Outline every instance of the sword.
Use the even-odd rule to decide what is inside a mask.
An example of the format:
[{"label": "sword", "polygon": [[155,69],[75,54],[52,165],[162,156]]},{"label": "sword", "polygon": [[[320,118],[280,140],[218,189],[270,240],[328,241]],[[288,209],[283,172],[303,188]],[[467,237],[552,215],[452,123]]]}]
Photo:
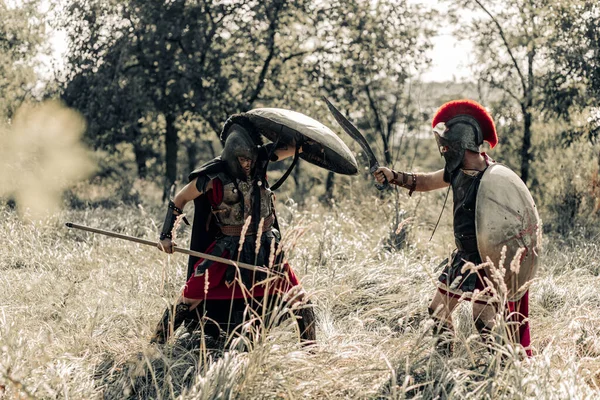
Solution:
[{"label": "sword", "polygon": [[[323,99],[337,122],[349,136],[351,136],[362,148],[368,157],[369,163],[369,170],[372,175],[380,166],[374,153],[364,136],[360,132],[324,95]],[[374,183],[378,190],[382,190],[388,187],[389,183],[384,174],[384,183],[382,184]]]},{"label": "sword", "polygon": [[[258,272],[263,272],[270,275],[278,275],[285,276],[285,275],[268,269],[266,268],[244,263],[238,262],[228,259],[208,254],[203,253],[189,249],[173,246],[174,252],[177,252],[229,265]],[[157,246],[157,242],[109,231],[99,229],[68,222],[65,224],[68,228],[72,228],[116,238],[151,246],[155,247]]]}]

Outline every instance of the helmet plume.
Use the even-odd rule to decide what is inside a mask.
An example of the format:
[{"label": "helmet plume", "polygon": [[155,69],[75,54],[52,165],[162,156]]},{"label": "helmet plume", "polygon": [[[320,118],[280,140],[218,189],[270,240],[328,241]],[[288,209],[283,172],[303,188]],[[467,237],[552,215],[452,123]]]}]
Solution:
[{"label": "helmet plume", "polygon": [[432,123],[432,127],[434,127],[441,122],[447,122],[453,118],[460,115],[467,115],[472,117],[476,120],[480,127],[483,135],[483,140],[488,142],[493,149],[498,142],[497,133],[493,119],[483,106],[472,100],[462,99],[448,102],[444,104],[439,108],[434,116]]}]

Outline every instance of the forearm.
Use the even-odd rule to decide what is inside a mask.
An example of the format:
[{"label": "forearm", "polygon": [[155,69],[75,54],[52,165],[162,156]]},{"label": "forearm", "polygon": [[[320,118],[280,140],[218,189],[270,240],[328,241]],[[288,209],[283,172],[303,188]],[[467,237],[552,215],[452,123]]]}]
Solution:
[{"label": "forearm", "polygon": [[[167,211],[160,236],[161,240],[172,237],[172,231],[178,216],[182,214],[185,206],[188,202],[193,200],[202,194],[196,186],[197,180],[195,179],[187,185],[175,195],[175,196],[169,203]],[[183,218],[187,225],[188,224],[187,219]]]},{"label": "forearm", "polygon": [[391,180],[392,183],[405,188],[412,194],[413,191],[425,192],[442,188],[449,186],[443,179],[443,170],[430,173],[410,173],[398,171],[392,171],[394,174],[394,179]]},{"label": "forearm", "polygon": [[196,185],[196,180],[195,180],[187,184],[183,189],[178,192],[172,200],[175,206],[180,209],[183,210],[186,204],[202,194],[202,193],[197,190]]}]

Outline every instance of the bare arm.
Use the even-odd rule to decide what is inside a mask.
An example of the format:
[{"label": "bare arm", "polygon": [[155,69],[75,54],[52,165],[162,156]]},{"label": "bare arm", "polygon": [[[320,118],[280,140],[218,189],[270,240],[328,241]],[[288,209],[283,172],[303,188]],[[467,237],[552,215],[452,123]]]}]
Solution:
[{"label": "bare arm", "polygon": [[[384,176],[390,182],[408,189],[411,190],[424,192],[425,191],[430,191],[447,187],[449,184],[443,180],[444,173],[443,169],[430,173],[422,173],[414,174],[401,172],[397,172],[385,167],[381,167],[373,174],[379,183],[384,183]],[[413,174],[415,179],[413,181]]]},{"label": "bare arm", "polygon": [[[179,191],[175,196],[173,200],[175,206],[183,210],[185,206],[188,202],[192,201],[198,197],[203,194],[196,188],[197,178],[195,178]],[[206,187],[206,191],[212,189],[212,181],[209,181]]]},{"label": "bare arm", "polygon": [[447,187],[450,185],[443,180],[444,173],[444,169],[443,169],[430,173],[417,173],[417,185],[415,191],[422,191],[422,192],[435,190]]},{"label": "bare arm", "polygon": [[[276,149],[274,153],[277,157],[276,161],[280,161],[287,158],[295,156],[296,143],[294,142],[290,144],[284,144],[280,145],[278,149]],[[313,146],[317,144],[312,141],[305,141],[298,151],[301,155],[304,146]]]},{"label": "bare arm", "polygon": [[[280,161],[287,158],[292,157],[295,155],[295,146],[285,144],[276,149],[274,153],[277,157],[277,161]],[[300,147],[299,152],[303,151]]]}]

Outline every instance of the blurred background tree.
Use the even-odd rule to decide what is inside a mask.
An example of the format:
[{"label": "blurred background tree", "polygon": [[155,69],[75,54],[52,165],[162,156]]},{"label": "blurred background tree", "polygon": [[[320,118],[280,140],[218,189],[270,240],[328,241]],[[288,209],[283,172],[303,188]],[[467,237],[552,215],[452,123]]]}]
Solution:
[{"label": "blurred background tree", "polygon": [[[463,38],[471,40],[474,45],[476,58],[473,68],[476,78],[482,86],[492,91],[492,95],[485,100],[492,100],[493,112],[500,129],[499,136],[500,143],[519,150],[517,160],[510,160],[526,184],[535,185],[530,169],[535,150],[532,146],[533,122],[541,100],[540,93],[541,81],[537,79],[540,75],[541,57],[548,46],[547,35],[548,30],[547,16],[549,0],[511,0],[507,1],[485,0],[470,0],[465,3],[465,8],[456,8],[452,14],[453,21],[460,26],[459,33]],[[465,23],[465,9],[473,12],[475,16],[470,22]]]},{"label": "blurred background tree", "polygon": [[589,139],[593,144],[597,141],[600,131],[600,5],[596,2],[577,0],[566,3],[557,2],[549,7],[550,24],[548,41],[552,44],[548,49],[548,65],[542,78],[544,107],[548,118],[558,116],[573,124],[578,125],[577,118],[571,118],[572,113],[577,114],[582,110],[587,110],[589,115],[584,124],[563,133],[562,139],[567,143],[581,137]]},{"label": "blurred background tree", "polygon": [[[178,150],[182,143],[186,150],[188,169],[218,152],[207,136],[207,129],[217,134],[228,115],[260,106],[276,106],[302,110],[318,118],[327,112],[322,104],[317,109],[314,99],[321,93],[339,89],[340,96],[353,101],[353,110],[373,120],[384,147],[385,160],[392,161],[389,146],[394,125],[401,116],[400,108],[403,86],[410,74],[427,63],[423,54],[429,45],[424,22],[428,15],[419,13],[419,8],[404,1],[356,2],[281,1],[188,2],[184,1],[146,3],[137,1],[113,2],[92,0],[71,2],[64,8],[62,27],[69,33],[68,76],[64,83],[64,99],[93,121],[87,135],[95,147],[113,151],[117,143],[127,142],[133,145],[139,176],[145,176],[147,159],[159,157],[153,151],[152,141],[164,143],[165,194],[178,177]],[[150,138],[142,134],[143,119],[150,115],[161,116],[165,125],[163,136]],[[184,117],[197,122],[181,143],[181,126],[185,127]],[[390,97],[384,93],[389,88],[394,89]],[[365,101],[355,101],[360,93]]]},{"label": "blurred background tree", "polygon": [[491,110],[498,127],[500,160],[520,172],[522,178],[531,188],[543,207],[547,209],[552,217],[547,219],[548,225],[565,234],[582,221],[577,215],[587,215],[591,203],[589,185],[596,170],[598,150],[594,150],[600,125],[597,106],[599,82],[598,73],[600,31],[598,27],[600,12],[597,2],[586,0],[564,2],[556,0],[541,0],[527,1],[467,0],[451,12],[451,20],[458,26],[457,34],[474,43],[475,57],[472,69],[478,84],[479,97]]},{"label": "blurred background tree", "polygon": [[19,6],[10,6],[4,0],[0,2],[0,123],[10,121],[18,107],[26,101],[37,97],[41,94],[35,92],[38,79],[36,68],[40,63],[38,56],[48,52],[45,40],[44,20],[39,10],[40,2],[36,0],[28,0],[19,2]]},{"label": "blurred background tree", "polygon": [[[258,107],[279,107],[302,111],[334,128],[356,153],[359,164],[366,165],[358,147],[337,127],[319,96],[326,95],[365,133],[383,163],[402,169],[433,169],[442,166],[428,127],[433,112],[446,100],[464,97],[476,99],[490,109],[499,129],[500,143],[492,155],[519,172],[549,213],[565,216],[556,226],[568,232],[589,210],[597,190],[588,187],[598,170],[598,133],[600,129],[599,6],[592,0],[520,0],[465,0],[451,3],[450,12],[436,13],[419,2],[404,0],[304,0],[293,2],[278,0],[189,1],[93,0],[60,0],[48,14],[42,1],[0,2],[0,119],[9,122],[17,106],[30,99],[58,96],[85,115],[88,123],[86,142],[96,151],[101,168],[96,177],[117,182],[130,189],[138,180],[156,183],[165,197],[175,181],[184,181],[189,171],[220,153],[219,130],[229,115]],[[472,79],[462,82],[421,82],[419,76],[432,64],[428,55],[440,27],[456,26],[455,35],[473,43]],[[329,201],[350,185],[369,185],[368,180],[342,178],[300,161],[293,175],[295,197],[302,201],[311,193]],[[68,46],[65,63],[57,77],[49,77],[39,56],[49,54],[48,26],[66,33]],[[139,197],[123,194],[133,201]]]}]

